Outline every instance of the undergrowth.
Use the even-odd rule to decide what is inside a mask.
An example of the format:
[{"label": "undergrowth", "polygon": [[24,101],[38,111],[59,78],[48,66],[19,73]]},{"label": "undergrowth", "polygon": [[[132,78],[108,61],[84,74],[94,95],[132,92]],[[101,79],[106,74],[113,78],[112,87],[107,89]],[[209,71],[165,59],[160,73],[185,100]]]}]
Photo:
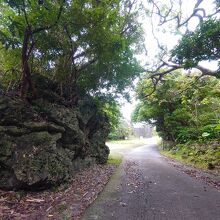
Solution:
[{"label": "undergrowth", "polygon": [[198,168],[205,169],[214,170],[218,173],[220,174],[220,144],[217,142],[208,142],[206,143],[194,143],[178,144],[174,146],[170,147],[165,145],[161,151],[161,153],[165,155],[166,156],[176,159],[187,164],[193,165],[194,166]]}]

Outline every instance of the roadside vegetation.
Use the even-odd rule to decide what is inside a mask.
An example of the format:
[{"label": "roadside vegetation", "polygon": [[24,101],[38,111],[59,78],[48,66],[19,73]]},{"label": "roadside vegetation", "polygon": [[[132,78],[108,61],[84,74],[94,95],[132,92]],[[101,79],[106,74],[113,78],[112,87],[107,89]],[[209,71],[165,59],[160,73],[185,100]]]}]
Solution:
[{"label": "roadside vegetation", "polygon": [[113,128],[109,134],[108,139],[113,141],[113,140],[117,141],[118,140],[124,140],[131,136],[133,133],[133,129],[131,125],[131,124],[121,117],[120,117],[118,121],[118,123],[117,127]]},{"label": "roadside vegetation", "polygon": [[206,170],[208,169],[213,171],[213,173],[220,174],[219,159],[220,161],[220,148],[219,144],[210,143],[208,144],[201,144],[196,143],[192,144],[186,144],[184,145],[178,144],[174,147],[170,149],[164,149],[161,153],[166,156],[176,159],[180,161],[198,168]]},{"label": "roadside vegetation", "polygon": [[119,165],[121,164],[123,158],[121,154],[115,153],[110,153],[109,157],[108,158],[108,164]]},{"label": "roadside vegetation", "polygon": [[[220,65],[219,61],[220,57],[220,46],[219,42],[220,30],[220,24],[219,15],[220,5],[219,1],[212,1],[212,12],[207,10],[203,5],[204,1],[195,1],[192,6],[191,14],[185,14],[183,8],[187,1],[181,1],[175,5],[175,1],[165,2],[152,0],[151,23],[153,27],[160,27],[161,34],[172,33],[179,37],[179,41],[174,47],[170,48],[163,40],[162,35],[156,34],[156,29],[154,35],[158,45],[158,63],[152,62],[152,68],[148,68],[145,74],[143,74],[136,88],[136,94],[139,101],[133,113],[132,118],[134,122],[144,121],[154,125],[159,136],[162,138],[164,154],[168,155],[201,168],[209,169],[218,172],[220,168]],[[197,24],[192,25],[193,23],[197,18]]]},{"label": "roadside vegetation", "polygon": [[164,77],[163,83],[159,84],[156,91],[150,96],[145,98],[143,94],[147,94],[149,90],[148,84],[149,80],[143,80],[139,82],[137,89],[137,93],[140,99],[140,101],[133,114],[133,121],[146,121],[156,126],[157,133],[163,140],[163,149],[166,154],[203,168],[219,170],[220,166],[220,103],[220,82],[214,77],[206,77],[195,81],[198,74],[194,72],[194,79],[180,72],[176,72],[175,74]]},{"label": "roadside vegetation", "polygon": [[[130,101],[131,91],[136,85],[136,80],[140,79],[136,91],[139,102],[132,116],[134,122],[145,121],[155,126],[164,143],[163,147],[165,154],[217,172],[220,168],[220,29],[220,0],[213,0],[213,12],[207,13],[201,4],[204,0],[196,0],[191,14],[183,11],[185,1],[139,0],[52,0],[0,0],[0,176],[0,219],[42,219],[40,214],[49,218],[61,219],[58,212],[66,207],[66,197],[69,202],[73,213],[67,213],[67,218],[78,219],[83,209],[93,201],[102,190],[116,167],[123,160],[122,155],[131,149],[146,144],[146,139],[126,139],[132,135],[132,129],[128,122],[122,118],[119,104],[122,99]],[[160,42],[164,37],[160,34],[169,32],[178,37],[179,41],[172,49]],[[152,48],[159,53],[153,58],[150,54],[152,47],[148,52],[146,46],[150,43],[153,35],[159,48]],[[44,191],[17,198],[17,193],[11,190]],[[68,183],[68,189],[61,192],[52,192],[46,189]],[[213,70],[201,65],[202,61],[214,61],[218,68]],[[193,18],[198,19],[196,27],[190,31],[190,22]],[[145,34],[143,24],[147,24],[148,28]],[[111,154],[105,144],[107,139]],[[144,57],[145,61],[138,58]]]}]

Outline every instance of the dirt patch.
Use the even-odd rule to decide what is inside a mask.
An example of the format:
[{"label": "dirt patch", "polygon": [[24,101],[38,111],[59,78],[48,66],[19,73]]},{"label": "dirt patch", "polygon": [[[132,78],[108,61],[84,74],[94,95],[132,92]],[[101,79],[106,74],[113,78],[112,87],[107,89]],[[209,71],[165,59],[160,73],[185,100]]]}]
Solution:
[{"label": "dirt patch", "polygon": [[95,165],[77,174],[70,185],[66,186],[62,186],[58,188],[53,191],[47,191],[30,193],[20,192],[11,192],[0,191],[0,219],[5,220],[13,219],[20,220],[48,220],[67,219],[78,220],[82,214],[86,207],[92,203],[96,199],[98,195],[103,189],[116,167],[115,165]]}]

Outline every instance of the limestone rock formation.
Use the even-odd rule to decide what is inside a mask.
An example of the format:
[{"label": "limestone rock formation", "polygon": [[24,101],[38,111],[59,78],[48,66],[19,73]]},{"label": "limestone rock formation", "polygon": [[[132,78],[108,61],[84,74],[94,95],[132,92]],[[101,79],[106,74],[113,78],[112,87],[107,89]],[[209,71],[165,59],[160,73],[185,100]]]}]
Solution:
[{"label": "limestone rock formation", "polygon": [[57,102],[51,101],[51,96],[47,99],[40,98],[30,105],[18,99],[14,99],[0,94],[0,188],[7,189],[35,189],[37,190],[47,188],[53,185],[69,180],[73,177],[75,172],[94,163],[106,163],[109,152],[109,148],[104,144],[109,132],[109,124],[106,116],[98,111],[96,106],[92,101],[90,97],[79,101],[77,107],[69,107]]}]

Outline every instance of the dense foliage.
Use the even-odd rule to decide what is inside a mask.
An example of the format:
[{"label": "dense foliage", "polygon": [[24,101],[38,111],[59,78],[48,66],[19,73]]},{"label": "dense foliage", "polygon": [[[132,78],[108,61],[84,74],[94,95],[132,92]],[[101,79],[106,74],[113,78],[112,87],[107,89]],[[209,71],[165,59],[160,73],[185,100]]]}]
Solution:
[{"label": "dense foliage", "polygon": [[108,97],[109,98],[102,99],[98,98],[97,101],[97,105],[98,105],[100,110],[104,112],[107,116],[109,121],[110,126],[110,130],[113,131],[119,126],[119,122],[121,117],[122,117],[120,110],[120,105],[115,100]]},{"label": "dense foliage", "polygon": [[[153,91],[155,90],[158,83],[168,74],[178,69],[186,69],[190,71],[193,68],[197,69],[201,76],[205,76],[209,75],[218,78],[220,77],[220,68],[219,64],[220,54],[220,46],[219,42],[220,30],[220,22],[219,15],[220,9],[219,0],[214,1],[204,0],[191,0],[193,1],[182,0],[178,1],[174,0],[167,1],[155,0],[148,1],[151,8],[149,11],[153,37],[154,37],[156,45],[155,52],[156,55],[145,69],[152,81],[152,85],[154,86]],[[205,65],[204,60],[207,64],[210,60],[214,64],[213,66]],[[179,40],[176,44],[177,38]]]},{"label": "dense foliage", "polygon": [[124,119],[120,110],[120,104],[116,101],[115,100],[108,97],[107,97],[100,99],[100,96],[97,100],[97,105],[98,105],[100,110],[104,112],[107,115],[110,126],[110,132],[108,138],[110,140],[118,140],[128,138],[132,133],[132,129],[131,124]]},{"label": "dense foliage", "polygon": [[[218,19],[210,19],[201,23],[197,28],[195,32],[190,32],[186,33],[177,45],[173,50],[172,52],[172,56],[174,61],[179,64],[184,65],[184,68],[188,69],[189,68],[196,67],[200,61],[218,61],[220,58],[220,43],[219,39],[220,33],[220,20]],[[220,77],[220,71],[216,76]]]},{"label": "dense foliage", "polygon": [[146,98],[145,95],[150,91],[150,82],[147,78],[140,81],[137,88],[137,93],[140,101],[133,114],[133,121],[146,121],[155,125],[158,133],[163,139],[179,143],[184,143],[191,140],[197,141],[201,140],[220,139],[220,83],[215,77],[208,77],[200,79],[195,83],[193,79],[185,74],[176,73],[175,74],[168,76],[158,85],[158,89],[150,96]]},{"label": "dense foliage", "polygon": [[7,88],[7,91],[20,89],[22,98],[26,96],[28,92],[36,93],[32,79],[37,73],[46,76],[60,84],[60,95],[73,94],[80,91],[84,93],[96,95],[104,94],[108,93],[114,95],[121,93],[141,71],[141,69],[133,55],[140,50],[142,36],[141,35],[142,31],[137,20],[138,15],[130,1],[124,0],[106,0],[102,1],[88,0],[81,0],[67,1],[63,0],[51,1],[47,0],[41,1],[29,0],[31,1],[21,0],[17,1],[11,0],[0,0],[0,42],[1,46],[0,55],[2,61],[0,65],[0,79]]},{"label": "dense foliage", "polygon": [[120,116],[119,121],[117,127],[116,127],[113,129],[111,131],[108,137],[108,139],[113,140],[124,140],[130,136],[132,135],[132,129],[133,131],[132,127],[129,122],[128,122],[124,119],[121,117]]}]

